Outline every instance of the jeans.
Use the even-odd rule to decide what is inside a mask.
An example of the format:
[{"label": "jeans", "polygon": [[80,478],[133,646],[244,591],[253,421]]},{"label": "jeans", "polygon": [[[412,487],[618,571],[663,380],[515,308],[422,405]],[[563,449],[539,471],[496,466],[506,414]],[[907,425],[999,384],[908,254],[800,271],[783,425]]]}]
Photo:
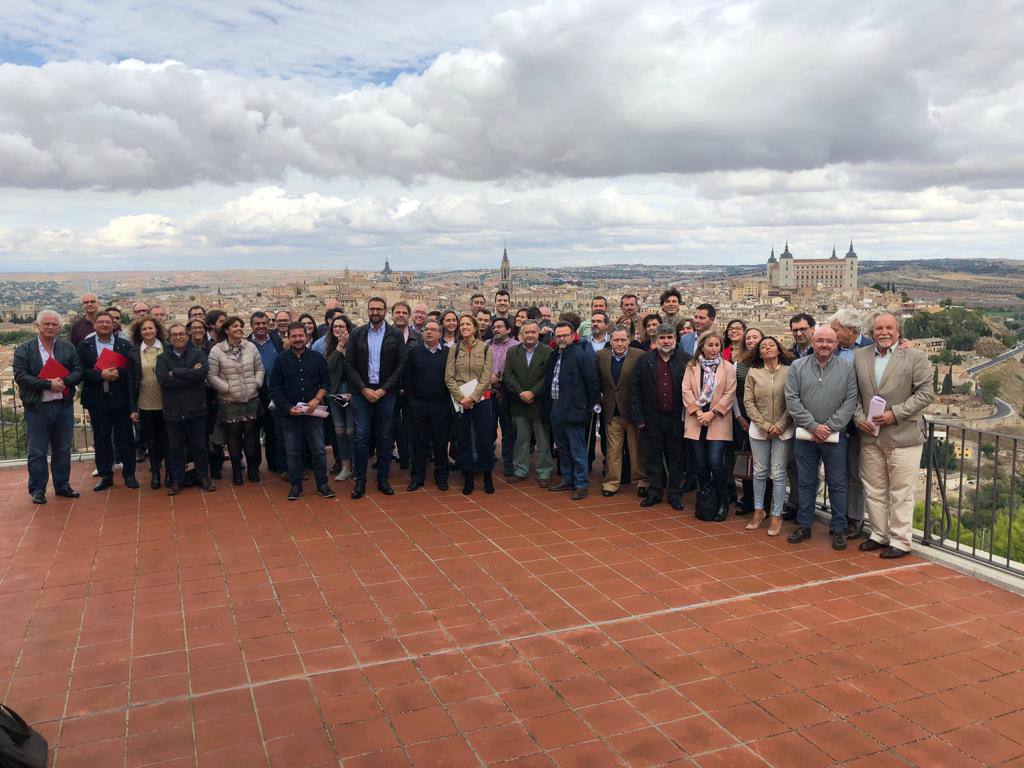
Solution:
[{"label": "jeans", "polygon": [[701,438],[697,440],[688,439],[695,459],[699,485],[703,488],[713,482],[720,503],[727,503],[727,485],[732,476],[726,477],[724,457],[727,448],[732,441],[710,440],[706,439],[707,427],[701,429]]},{"label": "jeans", "polygon": [[336,461],[352,461],[352,456],[353,412],[351,406],[343,406],[341,402],[331,398],[329,402],[329,408],[338,451],[335,457]]},{"label": "jeans", "polygon": [[517,416],[513,417],[516,431],[516,438],[514,450],[514,470],[516,475],[523,478],[527,477],[530,469],[531,437],[536,441],[536,471],[538,480],[549,480],[554,468],[550,447],[551,442],[548,423],[541,418],[533,419]]},{"label": "jeans", "polygon": [[[492,399],[484,399],[477,403],[470,409],[456,416],[459,467],[465,472],[492,472],[494,465],[494,422],[492,406]],[[476,456],[474,462],[473,447],[474,436],[476,447]]]},{"label": "jeans", "polygon": [[[493,410],[495,415],[494,422],[496,428],[500,426],[501,436],[501,454],[504,473],[508,475],[514,474],[514,449],[516,441],[516,428],[512,417],[504,412],[501,407],[494,407]],[[496,430],[491,439],[492,444],[497,438]]]},{"label": "jeans", "polygon": [[294,416],[290,415],[283,416],[284,438],[289,479],[292,486],[302,488],[303,471],[303,448],[308,446],[312,459],[314,476],[317,487],[327,483],[326,451],[323,436],[323,425],[321,420],[312,416]]},{"label": "jeans", "polygon": [[831,533],[845,532],[847,528],[846,512],[847,506],[846,465],[847,448],[845,435],[841,433],[837,444],[797,440],[794,450],[797,467],[799,503],[797,522],[800,527],[811,528],[819,485],[819,464],[824,464],[826,482],[832,514]]},{"label": "jeans", "polygon": [[781,440],[778,436],[767,440],[751,438],[750,443],[754,464],[753,492],[754,496],[754,508],[764,510],[765,499],[768,477],[772,480],[773,493],[772,498],[773,504],[771,515],[778,518],[782,515],[786,492],[787,466],[791,450],[792,440]]},{"label": "jeans", "polygon": [[408,463],[410,459],[410,418],[408,400],[406,396],[400,395],[395,397],[395,406],[393,426],[394,437],[400,464]]},{"label": "jeans", "polygon": [[59,401],[53,401],[24,409],[27,443],[27,460],[29,479],[28,487],[31,494],[46,491],[49,475],[47,460],[47,450],[51,452],[50,470],[53,476],[53,484],[55,491],[69,488],[71,464],[71,448],[74,426],[73,401],[69,398]]},{"label": "jeans", "polygon": [[354,420],[353,465],[354,480],[365,482],[369,457],[369,441],[371,432],[376,428],[376,457],[378,482],[388,480],[391,460],[391,449],[393,441],[393,425],[395,410],[395,394],[389,393],[375,403],[371,403],[360,393],[354,393],[349,407],[353,409]]},{"label": "jeans", "polygon": [[[673,413],[655,413],[654,418],[645,424],[640,433],[644,446],[644,455],[646,466],[646,475],[649,482],[649,493],[652,497],[660,499],[665,491],[670,500],[681,497],[684,472],[683,459],[684,446],[690,451],[688,444],[693,441],[684,440],[680,434],[681,424]],[[696,467],[695,460],[687,463]]]},{"label": "jeans", "polygon": [[412,455],[410,480],[425,482],[428,445],[433,445],[434,455],[434,474],[435,482],[447,482],[449,474],[448,461],[448,446],[451,427],[451,415],[450,398],[446,396],[444,400],[432,401],[409,398],[409,407],[412,444]]},{"label": "jeans", "polygon": [[95,452],[95,462],[98,475],[105,478],[112,478],[115,458],[115,449],[122,462],[122,473],[125,478],[134,476],[135,472],[136,455],[134,445],[134,434],[128,406],[113,408],[104,403],[88,410],[92,426]]},{"label": "jeans", "polygon": [[201,482],[208,477],[209,472],[207,444],[205,430],[205,415],[179,420],[165,422],[168,439],[168,471],[170,484],[184,487],[185,481],[186,447],[190,450],[194,462],[197,481]]},{"label": "jeans", "polygon": [[558,469],[563,484],[572,486],[577,489],[587,489],[589,484],[587,453],[587,423],[572,423],[559,420],[557,411],[552,411],[551,427],[558,454]]}]

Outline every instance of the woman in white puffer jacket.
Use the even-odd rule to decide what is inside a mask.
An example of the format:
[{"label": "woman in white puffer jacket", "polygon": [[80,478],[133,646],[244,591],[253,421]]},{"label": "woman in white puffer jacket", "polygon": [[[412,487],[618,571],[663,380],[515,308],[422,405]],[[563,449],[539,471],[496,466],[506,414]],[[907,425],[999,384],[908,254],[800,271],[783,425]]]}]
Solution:
[{"label": "woman in white puffer jacket", "polygon": [[252,483],[260,480],[259,466],[260,462],[258,417],[263,413],[259,393],[265,377],[262,359],[256,346],[244,338],[244,322],[238,315],[226,318],[220,329],[220,341],[210,349],[208,383],[218,394],[218,413],[225,435],[229,454],[231,459],[234,485],[242,485],[242,455],[244,450],[248,477]]}]

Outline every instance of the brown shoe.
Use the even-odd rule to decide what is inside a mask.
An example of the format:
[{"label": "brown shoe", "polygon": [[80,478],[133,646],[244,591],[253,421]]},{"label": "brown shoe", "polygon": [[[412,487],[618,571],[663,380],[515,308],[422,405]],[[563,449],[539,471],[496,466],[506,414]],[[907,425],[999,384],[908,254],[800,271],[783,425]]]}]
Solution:
[{"label": "brown shoe", "polygon": [[540,488],[549,488],[550,484],[550,479],[545,478],[536,480]]},{"label": "brown shoe", "polygon": [[571,498],[574,500],[581,500],[587,497],[588,493],[588,488],[576,488],[573,492]]},{"label": "brown shoe", "polygon": [[750,522],[746,526],[746,530],[756,530],[762,525],[766,516],[764,509],[756,509]]}]

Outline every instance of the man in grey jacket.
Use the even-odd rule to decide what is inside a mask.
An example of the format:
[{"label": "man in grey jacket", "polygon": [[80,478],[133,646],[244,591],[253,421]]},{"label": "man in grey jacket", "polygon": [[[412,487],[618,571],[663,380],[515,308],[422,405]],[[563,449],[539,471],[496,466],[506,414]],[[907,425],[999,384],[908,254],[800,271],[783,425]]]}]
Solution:
[{"label": "man in grey jacket", "polygon": [[818,488],[819,466],[823,462],[832,515],[833,549],[845,550],[847,525],[846,512],[847,495],[846,476],[846,429],[857,406],[858,390],[853,365],[836,357],[837,339],[835,331],[827,326],[817,326],[813,338],[814,354],[797,360],[791,367],[785,388],[787,407],[798,429],[795,451],[798,480],[799,505],[796,528],[787,540],[794,545],[809,538]]}]

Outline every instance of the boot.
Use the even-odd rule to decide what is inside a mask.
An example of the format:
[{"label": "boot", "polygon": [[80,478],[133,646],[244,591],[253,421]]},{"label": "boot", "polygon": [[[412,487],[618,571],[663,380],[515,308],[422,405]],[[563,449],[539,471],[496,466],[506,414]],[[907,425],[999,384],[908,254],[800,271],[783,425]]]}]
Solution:
[{"label": "boot", "polygon": [[232,462],[232,482],[234,486],[239,486],[243,485],[243,474],[241,466],[238,463]]},{"label": "boot", "polygon": [[250,482],[257,483],[261,481],[260,471],[257,464],[251,461],[247,466],[247,476]]},{"label": "boot", "polygon": [[712,519],[713,522],[723,522],[728,518],[729,506],[729,501],[726,499],[721,499],[719,503],[718,511]]},{"label": "boot", "polygon": [[492,472],[486,470],[483,474],[483,482],[484,492],[487,494],[493,494],[495,491],[494,487],[493,482]]},{"label": "boot", "polygon": [[161,486],[161,475],[160,468],[158,467],[152,470],[151,485],[151,489],[159,489]]},{"label": "boot", "polygon": [[465,495],[469,495],[473,493],[474,489],[474,480],[475,474],[472,470],[463,472],[465,480],[462,492]]},{"label": "boot", "polygon": [[222,469],[224,462],[223,446],[214,444],[209,453],[209,460],[210,474],[211,478],[216,480],[222,478]]}]

